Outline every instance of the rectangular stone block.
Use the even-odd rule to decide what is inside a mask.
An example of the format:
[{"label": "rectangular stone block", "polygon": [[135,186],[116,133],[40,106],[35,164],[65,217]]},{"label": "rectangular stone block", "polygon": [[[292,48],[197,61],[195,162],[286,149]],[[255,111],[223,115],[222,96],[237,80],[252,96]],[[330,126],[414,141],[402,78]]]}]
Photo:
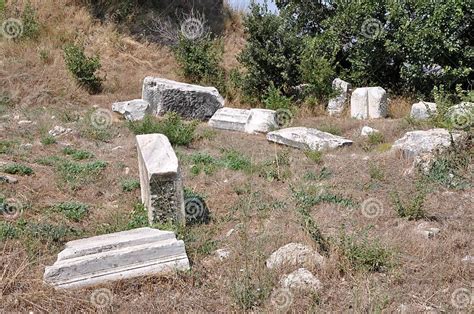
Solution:
[{"label": "rectangular stone block", "polygon": [[352,93],[351,100],[351,117],[358,119],[372,119],[383,118],[387,116],[388,112],[388,107],[387,96],[386,92],[383,88],[379,87],[365,87],[363,88],[358,88]]},{"label": "rectangular stone block", "polygon": [[140,177],[141,193],[142,201],[148,211],[148,216],[150,224],[169,221],[185,224],[185,218],[184,199],[182,181],[178,160],[172,147],[167,137],[161,134],[136,135]]},{"label": "rectangular stone block", "polygon": [[209,126],[215,128],[233,131],[245,132],[247,123],[248,123],[250,116],[250,110],[231,108],[225,108],[217,110],[217,111],[208,122]]},{"label": "rectangular stone block", "polygon": [[147,228],[136,229],[67,242],[65,250],[59,253],[57,261],[51,266],[45,267],[44,281],[56,288],[76,288],[100,284],[106,282],[148,275],[171,272],[177,270],[189,270],[189,261],[185,251],[184,242],[177,240],[173,232]]},{"label": "rectangular stone block", "polygon": [[216,111],[224,106],[224,99],[219,93],[217,89],[213,87],[206,87],[178,82],[161,78],[147,77],[143,81],[142,95],[142,99],[150,104],[150,109],[153,114],[158,115],[162,115],[168,112],[174,112],[185,118],[203,120],[208,120]]}]

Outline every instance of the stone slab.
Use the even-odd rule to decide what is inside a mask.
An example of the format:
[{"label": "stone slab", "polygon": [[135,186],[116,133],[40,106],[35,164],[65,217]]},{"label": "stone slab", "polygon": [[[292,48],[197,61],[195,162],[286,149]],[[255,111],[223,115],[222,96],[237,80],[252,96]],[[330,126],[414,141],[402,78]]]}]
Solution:
[{"label": "stone slab", "polygon": [[344,146],[352,145],[352,141],[339,136],[338,136],[315,129],[300,127],[293,127],[271,132],[267,134],[267,140],[300,149],[307,149],[317,151],[328,149],[333,149]]},{"label": "stone slab", "polygon": [[276,116],[276,111],[267,109],[251,109],[249,119],[245,128],[245,132],[253,134],[258,133],[267,133],[274,130],[278,129],[278,126]]},{"label": "stone slab", "polygon": [[213,87],[206,87],[178,82],[160,78],[150,77],[146,77],[143,82],[142,95],[142,99],[150,104],[151,112],[155,115],[162,115],[168,112],[176,112],[182,117],[190,119],[207,120],[211,118],[217,110],[224,106],[224,99],[219,93],[217,89]]},{"label": "stone slab", "polygon": [[56,262],[51,266],[46,267],[43,280],[57,288],[76,288],[94,285],[112,281],[147,275],[159,274],[177,270],[189,270],[189,261],[185,251],[184,242],[177,240],[173,232],[147,228],[141,228],[132,230],[68,242],[64,251],[59,254]]},{"label": "stone slab", "polygon": [[[408,132],[400,139],[395,142],[392,147],[392,150],[401,152],[403,157],[409,158],[413,158],[420,155],[434,152],[436,150],[449,148],[452,144],[451,135],[446,129],[439,129],[421,130]],[[452,134],[452,139],[456,142],[462,138],[463,134],[457,132]]]},{"label": "stone slab", "polygon": [[232,108],[225,107],[218,110],[216,112],[211,118],[208,123],[208,125],[214,128],[226,130],[233,131],[245,132],[247,124],[250,118],[251,110]]},{"label": "stone slab", "polygon": [[123,115],[126,120],[133,121],[142,120],[146,114],[151,114],[150,105],[148,102],[141,99],[136,99],[131,101],[117,102],[113,103],[112,107],[112,111],[117,112]]},{"label": "stone slab", "polygon": [[139,166],[142,202],[148,210],[148,217],[151,224],[158,222],[166,222],[170,220],[174,222],[185,223],[185,213],[182,180],[178,160],[174,151],[167,137],[161,134],[136,135]]},{"label": "stone slab", "polygon": [[338,78],[333,80],[332,85],[333,89],[339,91],[337,96],[329,100],[327,110],[330,116],[340,115],[344,111],[345,107],[350,91],[352,88],[351,84]]}]

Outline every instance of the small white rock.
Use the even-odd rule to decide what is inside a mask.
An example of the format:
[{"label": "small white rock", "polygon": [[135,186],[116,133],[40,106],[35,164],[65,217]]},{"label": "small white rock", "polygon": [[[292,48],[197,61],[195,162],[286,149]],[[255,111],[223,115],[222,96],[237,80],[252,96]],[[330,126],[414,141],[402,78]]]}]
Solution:
[{"label": "small white rock", "polygon": [[19,122],[18,120],[18,125],[28,125],[34,123],[30,120],[20,120]]},{"label": "small white rock", "polygon": [[371,134],[375,133],[379,133],[379,131],[368,126],[364,126],[361,131],[361,136],[369,136]]},{"label": "small white rock", "polygon": [[472,263],[470,264],[474,263],[474,256],[470,255],[468,255],[464,257],[461,261],[467,263]]},{"label": "small white rock", "polygon": [[231,252],[229,250],[225,249],[218,249],[213,253],[222,261],[227,258],[229,257]]},{"label": "small white rock", "polygon": [[69,133],[72,131],[70,128],[65,128],[61,126],[55,126],[53,129],[48,132],[48,134],[55,137],[58,136]]},{"label": "small white rock", "polygon": [[432,239],[434,237],[438,234],[439,234],[441,230],[440,229],[435,227],[431,227],[428,222],[422,222],[415,228],[415,232],[424,236],[424,237],[428,239]]},{"label": "small white rock", "polygon": [[299,269],[287,275],[285,275],[281,278],[280,283],[283,288],[300,290],[316,292],[322,288],[322,284],[311,272],[304,268],[299,268]]},{"label": "small white rock", "polygon": [[271,255],[266,261],[266,266],[271,269],[287,265],[288,266],[299,266],[303,265],[305,266],[322,265],[324,262],[324,257],[310,247],[303,244],[297,243],[289,243],[275,251]]},{"label": "small white rock", "polygon": [[29,143],[24,143],[26,144],[21,144],[20,147],[20,149],[23,149],[28,150],[32,148],[33,146],[33,144]]},{"label": "small white rock", "polygon": [[19,180],[14,177],[6,175],[2,175],[1,177],[0,175],[0,183],[2,182],[11,183],[9,184],[14,184],[18,182],[18,181]]}]

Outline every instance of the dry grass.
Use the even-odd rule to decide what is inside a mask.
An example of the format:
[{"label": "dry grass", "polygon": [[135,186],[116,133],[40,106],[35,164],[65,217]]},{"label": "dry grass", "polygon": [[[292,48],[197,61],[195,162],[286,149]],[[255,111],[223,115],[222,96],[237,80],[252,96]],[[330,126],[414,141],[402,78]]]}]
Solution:
[{"label": "dry grass", "polygon": [[[429,240],[415,233],[414,229],[419,222],[398,218],[389,196],[394,189],[407,196],[415,190],[415,176],[404,174],[411,164],[388,152],[380,153],[360,136],[360,129],[367,124],[381,131],[387,143],[392,143],[411,127],[399,119],[364,121],[327,117],[305,108],[295,118],[294,125],[337,128],[343,136],[355,140],[352,147],[323,153],[321,165],[306,158],[304,152],[268,143],[264,136],[218,131],[210,138],[196,141],[189,147],[175,149],[181,157],[204,151],[215,157],[222,157],[222,149],[235,149],[255,166],[250,173],[220,168],[212,175],[192,175],[190,163],[182,162],[185,186],[205,196],[213,218],[210,224],[187,227],[183,235],[193,268],[189,272],[123,281],[105,285],[112,293],[112,300],[102,311],[113,312],[152,311],[177,312],[204,311],[244,312],[241,300],[249,297],[250,311],[271,312],[278,310],[326,312],[395,312],[405,303],[411,312],[424,312],[428,307],[440,312],[457,311],[450,299],[452,294],[458,288],[469,289],[474,273],[471,266],[460,261],[463,256],[473,254],[472,227],[473,223],[472,190],[448,190],[436,185],[430,186],[424,209],[442,231],[439,237]],[[0,140],[12,142],[11,152],[0,154],[0,162],[18,162],[32,167],[35,175],[20,177],[17,184],[1,184],[1,195],[16,200],[25,210],[11,223],[46,224],[71,227],[77,231],[54,241],[45,236],[22,235],[18,238],[0,241],[0,312],[98,312],[90,297],[97,287],[73,291],[55,291],[42,282],[44,266],[52,265],[67,240],[126,229],[134,205],[139,201],[139,191],[123,192],[120,185],[123,178],[139,178],[134,138],[123,122],[114,117],[105,142],[96,140],[82,131],[88,127],[85,117],[94,105],[108,109],[113,101],[140,97],[141,80],[149,74],[178,80],[175,62],[169,50],[150,43],[139,42],[116,31],[113,26],[93,21],[86,11],[73,5],[72,1],[34,0],[44,28],[40,40],[24,42],[2,41],[0,51],[2,62],[0,89],[10,94],[14,104],[0,120]],[[317,295],[294,291],[291,309],[277,309],[272,301],[271,292],[278,288],[279,276],[295,269],[267,270],[264,265],[265,259],[279,247],[291,242],[301,242],[317,248],[317,244],[303,228],[291,188],[320,190],[353,200],[358,206],[351,208],[325,202],[310,207],[309,212],[330,244],[335,242],[343,225],[350,234],[369,228],[369,239],[376,239],[394,255],[394,266],[381,273],[354,270],[333,244],[326,265],[312,270],[324,285]],[[98,53],[102,60],[105,89],[101,95],[91,96],[77,86],[65,69],[61,47],[68,41],[86,41],[87,53]],[[107,161],[107,168],[92,182],[75,190],[63,184],[55,167],[42,164],[37,159],[54,156],[68,159],[62,152],[65,145],[92,152],[97,160]],[[90,213],[81,222],[70,222],[60,214],[48,211],[51,206],[66,201],[78,201],[89,205]],[[241,33],[230,32],[225,36],[226,48],[225,67],[236,65],[234,57],[243,44]],[[289,163],[276,170],[287,175],[272,181],[262,175],[262,166],[282,154],[287,154]],[[41,137],[55,125],[70,127],[74,132],[59,137],[58,143],[45,146],[40,143]],[[383,206],[374,219],[364,215],[360,205],[369,199],[377,199]],[[409,101],[393,99],[392,117],[405,117]],[[212,254],[217,247],[231,250],[231,257],[222,262]],[[43,63],[38,54],[38,48],[50,51],[51,61]],[[19,127],[17,114],[20,120],[31,119],[35,124]],[[384,176],[371,176],[371,169],[375,164]],[[324,167],[330,171],[330,176],[318,177]],[[31,150],[19,147],[26,143],[33,143]],[[200,124],[199,132],[207,131],[207,125]],[[466,176],[472,185],[472,172]]]}]

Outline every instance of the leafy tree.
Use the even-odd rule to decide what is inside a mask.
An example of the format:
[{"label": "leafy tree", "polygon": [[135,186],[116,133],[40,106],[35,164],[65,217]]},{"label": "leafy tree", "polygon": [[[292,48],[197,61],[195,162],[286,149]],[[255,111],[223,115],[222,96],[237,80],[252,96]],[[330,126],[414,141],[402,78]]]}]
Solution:
[{"label": "leafy tree", "polygon": [[242,81],[244,93],[254,99],[260,99],[263,95],[262,91],[266,91],[272,83],[285,94],[290,94],[293,87],[301,83],[299,69],[302,41],[301,37],[291,30],[283,17],[269,12],[267,6],[253,3],[249,14],[245,17],[244,24],[247,41],[246,46],[238,58],[241,64],[247,69]]}]

